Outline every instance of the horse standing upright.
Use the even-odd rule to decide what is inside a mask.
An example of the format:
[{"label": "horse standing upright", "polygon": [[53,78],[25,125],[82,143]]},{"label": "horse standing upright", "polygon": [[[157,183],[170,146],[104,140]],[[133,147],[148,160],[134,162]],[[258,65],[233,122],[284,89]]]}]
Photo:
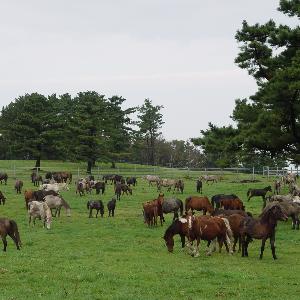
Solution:
[{"label": "horse standing upright", "polygon": [[58,217],[60,217],[61,206],[62,207],[64,207],[66,211],[67,216],[70,217],[71,215],[71,209],[69,205],[61,196],[48,195],[44,197],[44,200],[47,204],[51,210],[55,208],[55,212],[54,217],[56,217],[58,212]]},{"label": "horse standing upright", "polygon": [[2,201],[3,206],[5,204],[6,198],[0,190],[0,206]]},{"label": "horse standing upright", "polygon": [[268,186],[262,189],[249,189],[247,192],[248,202],[252,197],[257,196],[261,196],[263,200],[263,209],[266,205],[266,195],[268,191],[271,192],[272,192],[272,190],[271,186]]},{"label": "horse standing upright", "polygon": [[8,235],[11,237],[15,244],[18,250],[20,250],[21,244],[20,236],[19,234],[18,227],[15,221],[5,218],[0,218],[0,235],[2,239],[4,248],[3,249],[4,252],[6,252],[7,244],[6,236]]},{"label": "horse standing upright", "polygon": [[266,240],[270,239],[272,254],[274,260],[278,258],[275,253],[275,229],[279,220],[284,220],[285,222],[288,218],[285,214],[282,209],[278,203],[270,203],[263,211],[259,218],[255,219],[251,218],[245,218],[241,225],[240,230],[242,245],[242,257],[248,256],[248,245],[252,238],[262,240],[261,246],[260,259],[262,259]]},{"label": "horse standing upright", "polygon": [[0,181],[2,185],[2,181],[4,181],[5,185],[7,185],[8,176],[7,173],[3,172],[0,172]]},{"label": "horse standing upright", "polygon": [[187,212],[191,209],[193,214],[194,210],[200,211],[202,210],[204,216],[208,211],[211,215],[213,211],[213,207],[212,205],[207,197],[203,197],[191,196],[187,198],[186,197],[185,206],[185,211]]},{"label": "horse standing upright", "polygon": [[99,210],[102,218],[103,218],[104,212],[104,206],[102,201],[101,200],[95,201],[96,200],[91,200],[87,202],[87,209],[89,209],[89,218],[92,218],[92,210],[95,209],[96,209],[97,213],[96,214],[96,219],[98,216]]},{"label": "horse standing upright", "polygon": [[16,180],[15,185],[15,189],[17,193],[17,194],[21,194],[23,185],[23,181],[19,180]]}]

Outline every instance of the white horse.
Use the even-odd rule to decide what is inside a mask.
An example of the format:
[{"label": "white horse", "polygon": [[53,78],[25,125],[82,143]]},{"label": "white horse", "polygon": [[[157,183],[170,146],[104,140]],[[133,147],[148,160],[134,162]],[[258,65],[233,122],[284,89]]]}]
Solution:
[{"label": "white horse", "polygon": [[159,176],[151,175],[147,175],[143,177],[144,179],[148,181],[149,185],[149,186],[151,185],[152,187],[152,183],[153,183],[157,184],[160,180],[160,177]]},{"label": "white horse", "polygon": [[66,209],[66,213],[68,217],[71,216],[70,207],[68,203],[62,198],[58,196],[50,195],[48,195],[44,197],[44,199],[50,209],[55,209],[55,215],[54,213],[55,218],[58,212],[58,218],[60,215],[61,207],[63,207]]},{"label": "white horse", "polygon": [[31,224],[31,220],[33,219],[33,223],[35,226],[35,219],[38,218],[42,220],[45,228],[45,225],[47,229],[51,229],[50,228],[52,220],[52,216],[51,211],[47,203],[43,202],[35,201],[33,201],[28,204],[29,224],[30,225]]},{"label": "white horse", "polygon": [[65,190],[69,191],[69,187],[67,183],[54,183],[52,184],[42,184],[40,187],[40,188],[46,190],[44,191],[49,191],[51,190],[57,192],[62,191],[60,190]]}]

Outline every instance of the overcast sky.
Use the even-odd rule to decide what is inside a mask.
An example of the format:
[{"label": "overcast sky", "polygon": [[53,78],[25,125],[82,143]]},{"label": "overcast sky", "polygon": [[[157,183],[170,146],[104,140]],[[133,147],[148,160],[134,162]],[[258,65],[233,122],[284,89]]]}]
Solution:
[{"label": "overcast sky", "polygon": [[219,125],[227,125],[230,121],[229,116],[233,109],[235,99],[250,96],[256,89],[255,83],[246,71],[240,69],[233,63],[239,49],[234,37],[244,18],[251,24],[258,22],[262,24],[271,18],[282,23],[287,23],[287,17],[276,11],[279,1],[269,0],[125,0],[120,1],[108,0],[44,0],[8,1],[0,0],[0,33],[1,37],[0,58],[0,106],[5,105],[24,93],[38,92],[47,95],[55,93],[60,94],[68,92],[74,95],[79,91],[94,90],[107,96],[120,95],[127,99],[127,106],[141,105],[145,98],[150,98],[154,104],[164,105],[164,121],[163,134],[168,139],[185,139],[198,136],[201,129],[206,129],[209,121]]}]

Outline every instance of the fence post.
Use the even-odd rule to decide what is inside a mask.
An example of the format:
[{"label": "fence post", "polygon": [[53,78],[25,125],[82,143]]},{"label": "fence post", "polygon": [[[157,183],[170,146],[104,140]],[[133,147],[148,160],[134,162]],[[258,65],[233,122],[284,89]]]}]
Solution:
[{"label": "fence post", "polygon": [[16,167],[14,163],[13,172],[15,179],[16,177]]},{"label": "fence post", "polygon": [[270,176],[269,171],[269,165],[267,168],[267,176],[269,180],[269,174]]},{"label": "fence post", "polygon": [[255,178],[255,167],[253,165],[252,176],[252,180],[256,179]]},{"label": "fence post", "polygon": [[99,166],[97,167],[98,179],[100,179],[100,177]]},{"label": "fence post", "polygon": [[80,176],[80,171],[78,166],[78,168],[77,172],[78,170],[77,175],[77,180],[79,180]]}]

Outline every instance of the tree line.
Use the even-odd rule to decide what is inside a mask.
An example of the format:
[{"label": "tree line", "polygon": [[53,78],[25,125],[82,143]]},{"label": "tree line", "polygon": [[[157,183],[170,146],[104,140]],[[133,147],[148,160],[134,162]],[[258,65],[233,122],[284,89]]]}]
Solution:
[{"label": "tree line", "polygon": [[43,159],[54,159],[74,161],[87,161],[87,172],[90,173],[96,161],[109,162],[114,166],[116,162],[123,161],[154,165],[158,164],[168,166],[185,166],[191,161],[202,163],[202,156],[199,150],[190,143],[183,141],[167,141],[161,137],[161,130],[163,123],[162,106],[155,106],[150,99],[145,99],[141,106],[124,109],[125,98],[117,96],[108,98],[94,91],[79,92],[74,98],[70,94],[45,96],[37,93],[28,94],[19,97],[6,106],[2,108],[0,119],[0,159],[29,159],[36,160],[35,168],[39,168]]},{"label": "tree line", "polygon": [[[257,82],[257,92],[248,98],[236,100],[234,110],[231,117],[236,125],[219,127],[210,123],[208,130],[201,130],[201,136],[193,139],[195,145],[201,146],[205,154],[214,155],[214,160],[217,165],[223,167],[239,164],[248,165],[270,164],[282,166],[288,161],[298,165],[300,161],[300,26],[291,27],[286,25],[277,24],[271,20],[264,24],[249,25],[247,21],[243,21],[241,29],[237,31],[235,38],[239,44],[240,51],[234,62],[241,68],[246,70]],[[291,18],[300,18],[300,0],[280,0],[278,10]]]}]

